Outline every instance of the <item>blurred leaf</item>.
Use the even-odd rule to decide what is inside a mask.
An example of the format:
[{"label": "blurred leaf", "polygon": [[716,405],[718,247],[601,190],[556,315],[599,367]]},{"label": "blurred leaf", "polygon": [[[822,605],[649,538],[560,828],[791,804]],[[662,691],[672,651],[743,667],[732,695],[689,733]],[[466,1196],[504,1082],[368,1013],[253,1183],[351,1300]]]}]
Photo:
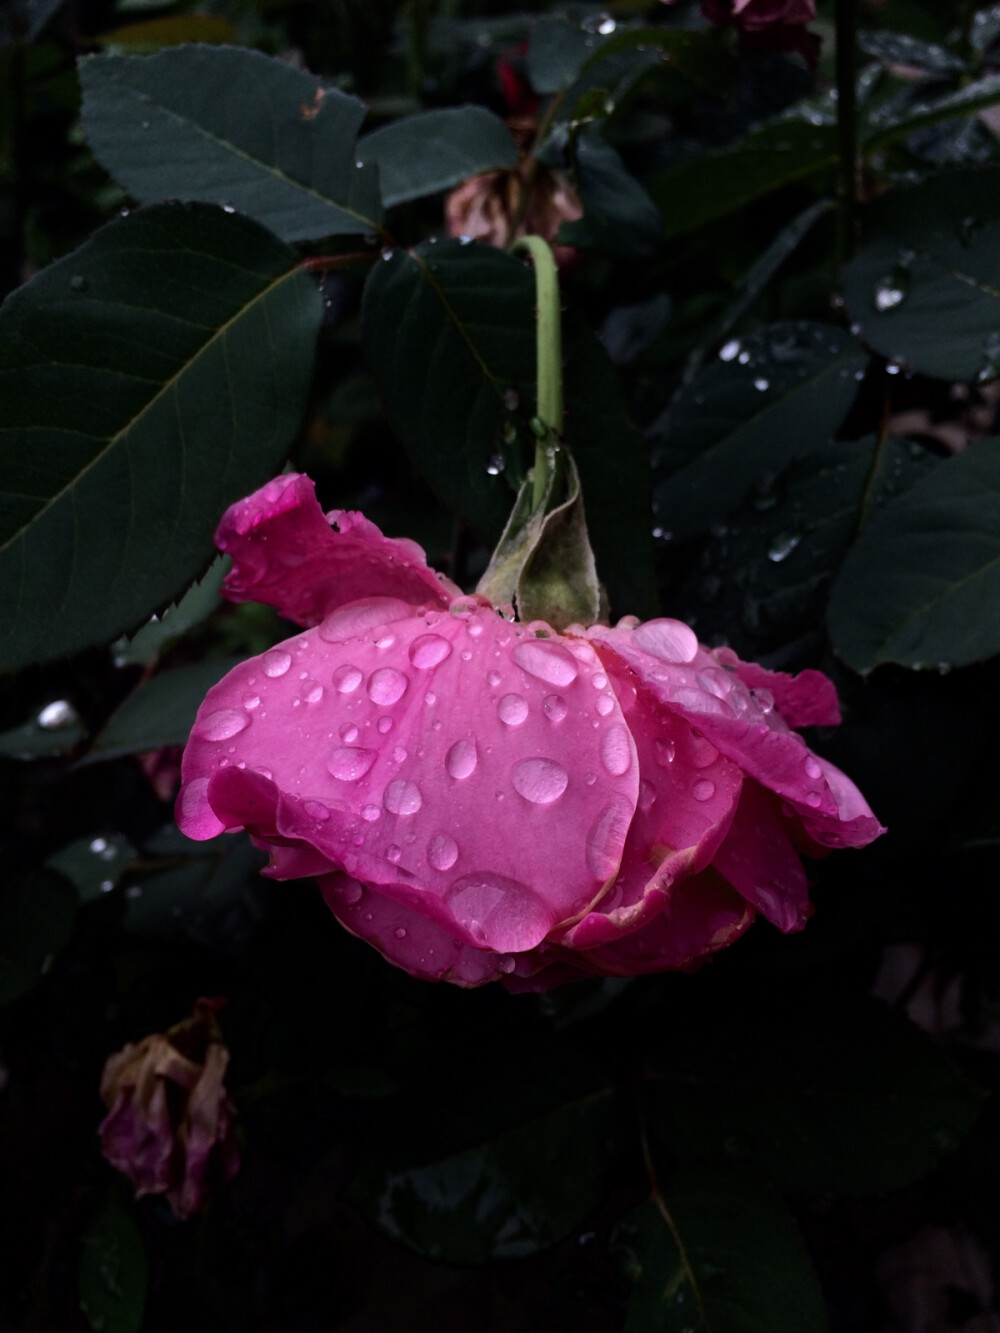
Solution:
[{"label": "blurred leaf", "polygon": [[217,44],[236,43],[238,39],[235,25],[228,19],[214,15],[181,13],[137,21],[102,33],[97,40],[102,47],[131,48],[135,51],[148,51],[186,43],[208,43]]},{"label": "blurred leaf", "polygon": [[559,242],[586,249],[596,248],[614,255],[648,256],[657,249],[663,230],[663,218],[645,190],[628,171],[618,153],[596,131],[588,130],[578,136],[575,146],[576,179],[584,214],[581,220],[561,224]]},{"label": "blurred leaf", "polygon": [[304,409],[323,303],[292,252],[256,224],[205,205],[163,205],[138,212],[100,229],[84,246],[38,275],[10,297],[0,312],[0,441],[0,612],[6,631],[0,650],[0,671],[62,656],[130,630],[179,594],[203,569],[211,555],[213,533],[225,506],[262,484],[279,466]]},{"label": "blurred leaf", "polygon": [[154,664],[165,648],[207,618],[221,603],[220,589],[230,564],[228,556],[220,556],[213,563],[202,579],[192,584],[179,600],[171,605],[160,616],[155,616],[130,637],[121,639],[112,646],[115,665],[121,667],[129,665],[149,665]]},{"label": "blurred leaf", "polygon": [[65,876],[75,886],[80,902],[93,901],[116,887],[128,864],[136,856],[136,848],[123,834],[110,833],[105,836],[90,836],[74,841],[48,859],[47,867]]},{"label": "blurred leaf", "polygon": [[599,50],[589,57],[582,73],[594,83],[605,82],[605,63],[616,59],[629,58],[636,64],[637,72],[653,65],[660,65],[705,91],[722,97],[730,91],[736,74],[737,65],[728,49],[719,41],[717,33],[694,31],[684,28],[627,28],[607,36]]},{"label": "blurred leaf", "polygon": [[1000,438],[981,442],[941,464],[933,473],[874,516],[844,564],[830,598],[829,625],[835,651],[854,669],[866,672],[887,661],[911,667],[970,664],[1000,654]]},{"label": "blurred leaf", "polygon": [[67,700],[55,700],[39,709],[34,717],[20,725],[0,734],[0,755],[25,760],[62,755],[72,750],[85,735],[86,731],[76,711]]},{"label": "blurred leaf", "polygon": [[7,881],[0,892],[0,1006],[6,1005],[30,990],[50,968],[55,958],[68,944],[72,934],[79,906],[77,895],[69,881],[62,874],[45,869],[13,882]]},{"label": "blurred leaf", "polygon": [[654,453],[655,501],[660,522],[679,540],[697,535],[735,510],[756,483],[828,444],[854,399],[866,359],[850,335],[833,326],[801,321],[765,326],[741,341],[735,340],[722,349],[719,360],[705,368],[651,429],[664,445]]},{"label": "blurred leaf", "polygon": [[965,64],[960,58],[937,44],[921,40],[906,33],[881,30],[859,32],[858,45],[862,51],[888,65],[906,66],[937,74],[961,72],[965,69]]},{"label": "blurred leaf", "polygon": [[891,106],[880,112],[878,108],[868,117],[862,128],[862,143],[867,151],[873,151],[914,131],[941,123],[960,116],[968,116],[1000,103],[1000,74],[994,74],[941,96],[911,103],[900,111]]},{"label": "blurred leaf", "polygon": [[837,161],[836,126],[823,121],[787,117],[762,125],[732,146],[722,151],[692,157],[655,179],[648,188],[665,221],[665,240],[681,235],[716,219],[736,213],[751,202],[791,182],[832,169]]},{"label": "blurred leaf", "polygon": [[603,1091],[563,1105],[443,1159],[406,1169],[394,1169],[370,1160],[350,1189],[372,1221],[390,1236],[431,1258],[463,1264],[531,1255],[552,1244],[581,1224],[600,1203],[605,1173],[605,1144],[613,1102],[611,1092]]},{"label": "blurred leaf", "polygon": [[733,1172],[688,1170],[671,1178],[662,1198],[654,1198],[632,1210],[618,1224],[612,1238],[612,1252],[633,1284],[623,1333],[825,1333],[828,1319],[819,1282],[791,1215],[770,1193]]},{"label": "blurred leaf", "polygon": [[0,12],[0,49],[14,44],[25,45],[35,41],[48,21],[58,10],[66,0],[8,0]]},{"label": "blurred leaf", "polygon": [[673,309],[672,299],[667,292],[661,291],[635,302],[613,306],[604,321],[599,334],[600,341],[614,366],[632,365],[660,336],[668,326]]},{"label": "blurred leaf", "polygon": [[527,54],[527,72],[532,87],[536,92],[545,94],[562,92],[569,88],[578,76],[586,61],[603,42],[599,32],[585,30],[564,15],[539,18],[533,27]]},{"label": "blurred leaf", "polygon": [[357,144],[358,161],[377,164],[383,205],[387,207],[442,191],[484,171],[515,168],[518,160],[517,148],[509,130],[495,114],[483,107],[466,106],[428,111],[397,120],[365,136]]},{"label": "blurred leaf", "polygon": [[[503,430],[521,427],[534,411],[534,290],[531,272],[517,259],[484,244],[449,241],[397,252],[375,267],[364,290],[363,324],[366,352],[391,421],[430,484],[492,547],[502,532],[515,497],[503,477],[487,474],[489,460],[504,449]],[[647,461],[643,441],[628,419],[621,383],[595,338],[579,319],[567,318],[564,327],[566,435],[579,471],[588,526],[601,578],[614,605],[640,614],[653,603]]]},{"label": "blurred leaf", "polygon": [[875,350],[920,372],[943,379],[988,380],[1000,375],[1000,168],[981,167],[939,173],[911,188],[895,190],[872,203],[866,213],[866,244],[844,271],[844,295],[851,318],[860,326],[863,337]]},{"label": "blurred leaf", "polygon": [[187,843],[188,858],[185,862],[146,877],[126,890],[127,904],[122,924],[124,931],[141,939],[164,943],[189,939],[222,955],[237,955],[246,948],[248,939],[262,918],[262,904],[271,886],[259,876],[267,858],[245,837],[228,837],[207,856],[198,844]]},{"label": "blurred leaf", "polygon": [[738,1161],[768,1179],[778,1190],[800,1194],[864,1194],[901,1187],[922,1176],[959,1143],[975,1121],[984,1095],[924,1033],[878,1002],[801,1002],[794,1009],[779,1002],[749,1002],[720,1028],[704,1015],[657,1051],[649,1091],[651,1137],[665,1151],[686,1161]]},{"label": "blurred leaf", "polygon": [[366,112],[364,104],[281,60],[247,49],[193,45],[164,50],[152,56],[93,56],[80,59],[84,130],[95,156],[121,186],[142,204],[167,199],[200,200],[220,204],[256,219],[287,241],[374,232],[380,219],[376,171],[356,167],[356,135]]},{"label": "blurred leaf", "polygon": [[143,1240],[132,1218],[116,1200],[113,1193],[109,1193],[87,1224],[82,1237],[83,1245],[78,1276],[80,1307],[94,1333],[138,1333],[142,1326],[146,1301],[149,1265]]},{"label": "blurred leaf", "polygon": [[154,675],[142,683],[119,707],[94,740],[83,762],[111,759],[126,754],[135,754],[186,743],[198,709],[208,690],[243,659],[239,657],[211,658]]}]

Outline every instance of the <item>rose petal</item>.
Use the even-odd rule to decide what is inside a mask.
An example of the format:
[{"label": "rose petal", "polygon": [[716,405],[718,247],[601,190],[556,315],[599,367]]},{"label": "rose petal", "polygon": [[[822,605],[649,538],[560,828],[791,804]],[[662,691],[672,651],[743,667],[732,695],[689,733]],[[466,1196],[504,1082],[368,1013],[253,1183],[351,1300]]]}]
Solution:
[{"label": "rose petal", "polygon": [[786,932],[802,929],[811,911],[808,896],[806,875],[797,852],[789,836],[775,798],[753,781],[746,781],[737,810],[727,836],[713,858],[713,866],[747,902],[781,930]]},{"label": "rose petal", "polygon": [[255,600],[276,607],[284,617],[307,627],[317,623],[339,606],[371,596],[394,597],[416,607],[427,604],[445,606],[459,591],[453,583],[435,574],[427,565],[424,551],[411,540],[386,538],[376,526],[359,513],[336,510],[325,516],[315,497],[314,483],[302,474],[286,474],[227,509],[215,536],[218,548],[232,556],[233,566],[222,587],[226,596],[235,601]]},{"label": "rose petal", "polygon": [[769,692],[782,716],[790,727],[823,726],[837,725],[842,720],[835,685],[821,672],[810,669],[795,675],[769,670],[757,664],[740,661],[736,667],[736,674],[753,691],[765,690]]}]

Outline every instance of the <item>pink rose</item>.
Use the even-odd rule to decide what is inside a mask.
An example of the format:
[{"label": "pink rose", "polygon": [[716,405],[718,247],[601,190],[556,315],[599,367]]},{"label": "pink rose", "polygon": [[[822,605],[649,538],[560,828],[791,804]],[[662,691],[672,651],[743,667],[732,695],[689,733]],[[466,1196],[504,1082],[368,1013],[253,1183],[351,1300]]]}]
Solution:
[{"label": "pink rose", "polygon": [[[701,0],[702,13],[709,21],[718,25],[733,25],[739,30],[742,46],[754,49],[798,51],[813,67],[817,62],[822,41],[818,36],[805,30],[805,25],[816,19],[816,0]],[[663,0],[669,5],[676,0]]]},{"label": "pink rose", "polygon": [[336,510],[324,518],[309,478],[288,474],[227,511],[216,540],[234,559],[225,590],[231,598],[265,601],[307,629],[232,671],[204,700],[185,753],[177,816],[182,830],[198,840],[243,827],[272,857],[266,873],[278,879],[317,875],[326,901],[342,924],[415,976],[472,986],[501,977],[514,988],[543,988],[582,974],[624,975],[687,967],[738,938],[758,913],[786,932],[802,927],[810,911],[801,854],[865,845],[882,831],[860,793],[840,771],[811,752],[792,726],[835,724],[840,718],[833,685],[816,670],[793,677],[741,661],[729,649],[706,650],[686,624],[670,619],[554,631],[543,622],[511,623],[480,595],[467,596],[428,568],[424,554],[413,542],[388,539],[359,514]]},{"label": "pink rose", "polygon": [[233,1136],[235,1109],[223,1085],[229,1056],[214,1018],[224,1000],[198,999],[192,1016],[161,1034],[150,1035],[107,1059],[99,1091],[109,1110],[99,1128],[103,1154],[110,1164],[130,1177],[137,1197],[149,1194],[165,1194],[177,1217],[184,1220],[204,1208],[211,1184],[228,1182],[239,1168],[239,1156]]}]

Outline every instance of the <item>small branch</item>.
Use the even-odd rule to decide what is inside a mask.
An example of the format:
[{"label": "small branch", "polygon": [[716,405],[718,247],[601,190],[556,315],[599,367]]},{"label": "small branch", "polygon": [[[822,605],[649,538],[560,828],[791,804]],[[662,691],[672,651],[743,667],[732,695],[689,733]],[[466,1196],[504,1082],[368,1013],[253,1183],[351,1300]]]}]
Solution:
[{"label": "small branch", "polygon": [[551,248],[541,237],[525,236],[518,240],[512,249],[529,253],[534,267],[536,291],[536,359],[537,415],[545,429],[545,435],[536,443],[533,494],[533,508],[537,509],[545,492],[550,464],[549,452],[553,443],[562,437],[564,424],[562,370],[561,308],[557,270]]}]

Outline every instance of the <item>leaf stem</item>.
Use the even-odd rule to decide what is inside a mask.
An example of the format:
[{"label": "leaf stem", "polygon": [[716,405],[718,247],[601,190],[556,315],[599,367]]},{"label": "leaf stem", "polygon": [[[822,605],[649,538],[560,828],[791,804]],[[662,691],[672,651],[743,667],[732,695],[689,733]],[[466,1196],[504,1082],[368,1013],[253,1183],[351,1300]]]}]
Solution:
[{"label": "leaf stem", "polygon": [[379,255],[369,252],[355,252],[347,254],[330,256],[316,256],[303,259],[300,266],[303,270],[312,271],[317,270],[326,271],[372,264]]},{"label": "leaf stem", "polygon": [[842,263],[851,257],[856,246],[856,220],[858,197],[858,153],[856,81],[857,77],[857,0],[836,0],[835,10],[836,32],[836,68],[840,219],[840,257]]},{"label": "leaf stem", "polygon": [[551,462],[550,453],[553,445],[562,437],[564,424],[562,366],[561,310],[557,269],[551,248],[540,236],[525,236],[518,239],[512,248],[529,253],[534,267],[536,292],[536,376],[537,416],[546,430],[536,443],[533,491],[533,509],[537,509],[545,492]]}]

